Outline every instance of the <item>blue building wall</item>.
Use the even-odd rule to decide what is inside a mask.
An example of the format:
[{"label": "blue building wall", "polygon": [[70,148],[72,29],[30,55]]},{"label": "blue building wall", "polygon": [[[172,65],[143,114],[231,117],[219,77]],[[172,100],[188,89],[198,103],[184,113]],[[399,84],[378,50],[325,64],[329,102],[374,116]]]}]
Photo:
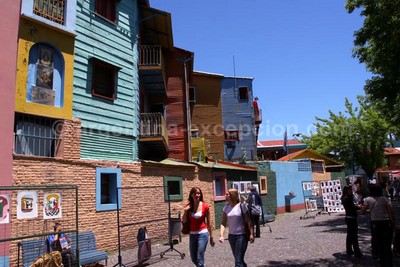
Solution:
[{"label": "blue building wall", "polygon": [[[139,94],[138,71],[138,5],[137,0],[125,0],[117,1],[116,24],[112,23],[95,14],[95,0],[78,1],[77,12],[76,29],[77,33],[75,53],[73,107],[73,117],[80,118],[82,127],[81,140],[81,158],[128,161],[138,161],[138,147],[137,142],[139,118]],[[91,59],[97,59],[112,65],[118,68],[116,97],[113,101],[92,96],[92,70]]]},{"label": "blue building wall", "polygon": [[312,175],[311,170],[304,171],[298,166],[303,163],[297,162],[287,162],[271,161],[270,164],[271,171],[275,172],[276,176],[277,206],[279,207],[283,207],[287,204],[285,201],[285,196],[289,196],[289,192],[295,192],[295,197],[290,200],[290,205],[303,204],[304,202],[304,198],[302,186],[302,181],[312,181]]},{"label": "blue building wall", "polygon": [[[247,160],[254,160],[257,154],[255,130],[254,129],[255,125],[253,105],[253,97],[252,78],[230,77],[223,77],[221,84],[221,93],[222,113],[222,117],[224,130],[239,130],[239,141],[235,142],[233,147],[229,148],[226,141],[224,144],[224,160],[240,160],[242,157],[242,150],[245,149]],[[239,96],[239,87],[248,87],[248,100],[241,100]]]}]

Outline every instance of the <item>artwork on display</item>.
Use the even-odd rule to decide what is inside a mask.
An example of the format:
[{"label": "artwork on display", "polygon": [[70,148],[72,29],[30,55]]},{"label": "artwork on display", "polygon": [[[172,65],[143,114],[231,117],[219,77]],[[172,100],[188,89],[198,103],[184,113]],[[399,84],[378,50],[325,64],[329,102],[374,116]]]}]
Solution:
[{"label": "artwork on display", "polygon": [[246,193],[246,183],[244,182],[240,182],[240,188],[239,193],[242,194]]},{"label": "artwork on display", "polygon": [[312,196],[320,196],[320,186],[318,182],[314,182],[310,181],[311,182],[304,182],[302,183],[303,187],[303,191],[308,191],[310,192]]},{"label": "artwork on display", "polygon": [[9,213],[10,209],[10,196],[7,194],[4,194],[0,195],[0,224],[6,224],[10,222],[10,217]]},{"label": "artwork on display", "polygon": [[321,181],[321,187],[325,211],[330,212],[328,213],[340,212],[344,212],[344,208],[341,202],[342,190],[341,185],[341,181],[339,180],[330,180],[326,181]]},{"label": "artwork on display", "polygon": [[246,182],[245,183],[245,187],[246,193],[250,193],[252,185],[252,182],[250,181]]},{"label": "artwork on display", "polygon": [[314,199],[306,199],[305,202],[306,206],[306,210],[307,212],[311,211],[315,211],[318,210],[317,203],[318,202]]},{"label": "artwork on display", "polygon": [[61,218],[62,216],[61,194],[62,193],[45,193],[44,195],[43,208],[43,215],[44,219],[52,219]]},{"label": "artwork on display", "polygon": [[240,191],[240,182],[233,182],[232,187],[233,188],[239,191],[238,192]]},{"label": "artwork on display", "polygon": [[34,218],[38,217],[38,195],[36,191],[22,191],[18,193],[17,198],[17,219],[23,219]]},{"label": "artwork on display", "polygon": [[260,193],[259,186],[258,184],[252,184],[252,187],[253,185],[256,189],[257,193],[261,194]]}]

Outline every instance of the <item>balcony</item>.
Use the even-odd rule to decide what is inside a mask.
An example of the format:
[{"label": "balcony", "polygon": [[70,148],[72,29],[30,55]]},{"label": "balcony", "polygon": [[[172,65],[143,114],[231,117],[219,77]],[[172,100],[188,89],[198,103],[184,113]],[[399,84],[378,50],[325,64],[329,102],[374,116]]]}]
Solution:
[{"label": "balcony", "polygon": [[202,162],[204,161],[205,157],[208,157],[209,145],[209,140],[208,140],[203,137],[204,138],[198,137],[192,137],[191,140],[192,155],[192,159],[195,161]]},{"label": "balcony", "polygon": [[166,87],[165,66],[161,46],[157,45],[140,45],[139,66],[139,70],[140,80],[144,87],[147,93],[151,95],[166,95]]},{"label": "balcony", "polygon": [[165,159],[168,155],[168,133],[165,121],[161,113],[140,113],[140,123],[139,146],[139,159],[157,160]]}]

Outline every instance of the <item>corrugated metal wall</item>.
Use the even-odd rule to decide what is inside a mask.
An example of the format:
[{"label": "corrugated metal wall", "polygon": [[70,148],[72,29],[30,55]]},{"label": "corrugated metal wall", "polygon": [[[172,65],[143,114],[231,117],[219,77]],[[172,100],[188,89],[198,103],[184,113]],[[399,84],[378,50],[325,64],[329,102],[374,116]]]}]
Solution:
[{"label": "corrugated metal wall", "polygon": [[[232,149],[227,147],[226,142],[224,145],[224,156],[226,160],[237,160],[242,158],[242,148],[245,148],[248,160],[254,159],[257,154],[256,145],[256,139],[254,129],[255,125],[253,107],[253,99],[252,78],[242,78],[224,77],[222,81],[221,100],[222,98],[222,118],[225,131],[226,130],[231,130],[235,129],[239,130],[239,141],[235,142],[235,145]],[[239,100],[239,87],[248,87],[248,100]]]},{"label": "corrugated metal wall", "polygon": [[136,139],[128,136],[117,135],[113,135],[109,133],[104,133],[88,129],[83,128],[81,131],[81,158],[84,159],[112,160],[119,161],[133,161],[137,160],[137,151],[133,150],[135,149]]},{"label": "corrugated metal wall", "polygon": [[[137,63],[138,57],[137,47],[138,21],[138,12],[137,1],[122,0],[117,2],[117,24],[115,25],[99,17],[94,14],[94,1],[83,1],[79,3],[77,15],[77,33],[75,53],[73,111],[73,116],[81,119],[83,128],[100,131],[102,135],[96,135],[91,130],[89,135],[82,135],[82,157],[96,159],[102,157],[98,151],[112,151],[114,160],[137,160],[137,145],[136,138],[138,133],[139,109],[139,92]],[[90,61],[93,57],[118,67],[116,99],[112,101],[93,97],[91,93],[91,70]]]}]

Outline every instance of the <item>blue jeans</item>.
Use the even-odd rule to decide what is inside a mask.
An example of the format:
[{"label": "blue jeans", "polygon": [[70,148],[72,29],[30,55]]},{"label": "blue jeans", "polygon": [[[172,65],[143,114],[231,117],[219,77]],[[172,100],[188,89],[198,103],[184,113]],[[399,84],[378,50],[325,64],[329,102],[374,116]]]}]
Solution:
[{"label": "blue jeans", "polygon": [[194,264],[198,267],[203,267],[204,265],[204,256],[207,244],[208,244],[209,234],[207,231],[206,233],[198,234],[190,234],[189,245],[191,259]]},{"label": "blue jeans", "polygon": [[245,252],[246,252],[248,244],[248,242],[244,234],[242,235],[235,235],[229,234],[228,238],[231,248],[233,254],[235,259],[235,267],[247,267],[247,265],[244,261]]}]

